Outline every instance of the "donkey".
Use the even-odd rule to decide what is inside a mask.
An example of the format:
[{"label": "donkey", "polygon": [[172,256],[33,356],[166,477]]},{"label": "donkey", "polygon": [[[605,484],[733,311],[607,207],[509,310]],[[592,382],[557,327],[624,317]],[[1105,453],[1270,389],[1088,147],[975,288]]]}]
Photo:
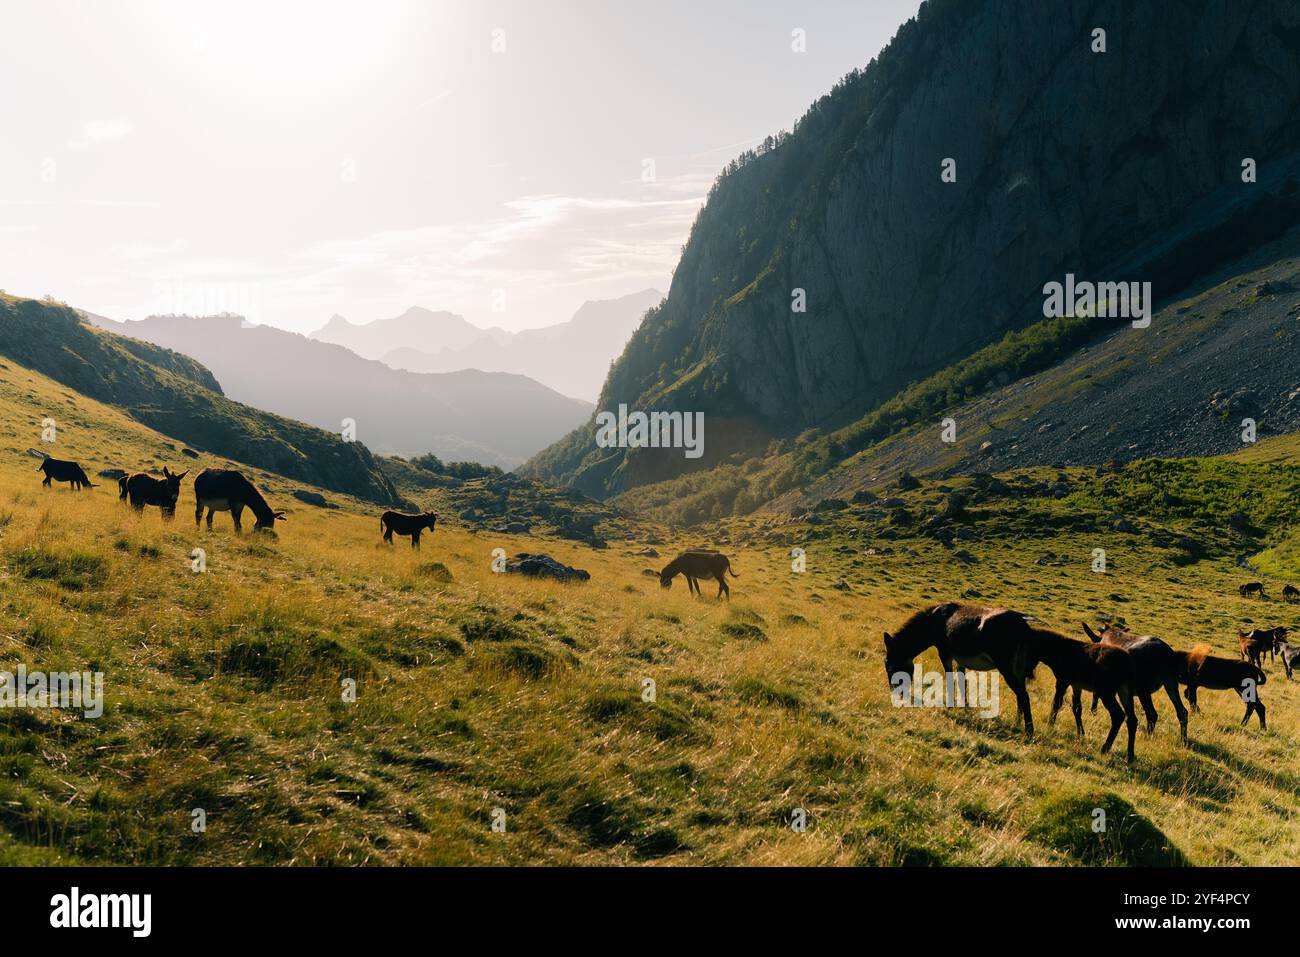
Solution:
[{"label": "donkey", "polygon": [[729,601],[730,590],[725,578],[726,573],[730,573],[732,577],[740,577],[731,569],[729,558],[718,551],[703,549],[691,549],[684,552],[665,566],[660,573],[660,583],[663,588],[670,588],[674,577],[679,574],[685,575],[691,593],[700,594],[698,579],[708,577],[714,577],[719,585],[718,598],[722,598],[725,593]]},{"label": "donkey", "polygon": [[1283,589],[1282,595],[1284,601],[1291,602],[1300,601],[1300,589],[1297,589],[1294,585],[1286,584]]},{"label": "donkey", "polygon": [[1022,614],[1008,609],[974,606],[951,602],[917,612],[910,617],[893,633],[884,632],[886,676],[892,690],[896,674],[912,676],[915,658],[926,649],[935,647],[946,674],[953,673],[955,665],[963,669],[998,672],[1015,696],[1027,737],[1033,737],[1032,709],[1025,682],[1033,675],[1034,662],[1030,646],[1030,627]]},{"label": "donkey", "polygon": [[197,528],[203,513],[207,508],[207,529],[211,531],[215,511],[227,511],[231,513],[237,536],[242,534],[241,516],[245,507],[250,508],[256,517],[255,530],[273,530],[275,520],[285,520],[285,512],[273,510],[255,484],[238,471],[208,468],[195,478],[196,508],[195,518]]},{"label": "donkey", "polygon": [[[1147,733],[1154,733],[1158,716],[1152,701],[1152,694],[1162,686],[1173,705],[1179,721],[1183,743],[1187,743],[1188,712],[1182,702],[1178,688],[1178,661],[1171,646],[1156,636],[1134,636],[1112,624],[1105,627],[1096,635],[1085,621],[1082,628],[1090,641],[1125,649],[1132,658],[1137,678],[1135,692],[1143,707],[1147,720]],[[1100,697],[1094,694],[1091,711],[1095,713]]]},{"label": "donkey", "polygon": [[388,509],[381,517],[381,531],[385,542],[392,546],[394,533],[410,537],[412,549],[419,549],[421,533],[426,528],[433,534],[438,516],[432,512],[411,515]]},{"label": "donkey", "polygon": [[1266,710],[1258,695],[1258,688],[1266,683],[1266,675],[1260,668],[1250,663],[1213,656],[1209,645],[1197,645],[1191,652],[1175,652],[1179,663],[1179,681],[1186,685],[1185,695],[1195,714],[1200,711],[1197,701],[1197,687],[1203,687],[1214,690],[1234,690],[1246,704],[1246,712],[1240,724],[1245,725],[1252,713],[1257,713],[1261,730],[1266,729]]},{"label": "donkey", "polygon": [[1033,660],[1046,664],[1056,677],[1056,686],[1049,722],[1054,724],[1067,689],[1073,688],[1072,708],[1079,737],[1083,736],[1081,691],[1091,691],[1101,699],[1111,717],[1111,727],[1101,750],[1102,755],[1108,753],[1118,733],[1121,724],[1127,724],[1127,762],[1132,763],[1135,759],[1134,744],[1138,722],[1132,701],[1140,683],[1133,658],[1125,649],[1110,644],[1082,642],[1046,629],[1030,628]]},{"label": "donkey", "polygon": [[1253,629],[1250,633],[1245,633],[1238,629],[1239,651],[1241,657],[1260,667],[1263,657],[1268,654],[1271,660],[1275,660],[1277,644],[1287,638],[1287,630],[1285,626],[1278,626],[1271,629]]},{"label": "donkey", "polygon": [[1300,666],[1300,647],[1293,647],[1284,641],[1280,641],[1277,647],[1278,654],[1282,660],[1288,680],[1292,678],[1293,670]]},{"label": "donkey", "polygon": [[96,487],[89,479],[83,469],[78,463],[46,457],[37,470],[44,472],[45,477],[41,485],[50,488],[52,480],[69,483],[71,490],[78,491],[83,487],[90,488]]},{"label": "donkey", "polygon": [[1257,594],[1262,600],[1267,598],[1264,589],[1264,584],[1261,582],[1250,582],[1240,586],[1239,592],[1242,597],[1248,597],[1252,594]]},{"label": "donkey", "polygon": [[179,498],[181,482],[190,470],[177,474],[171,472],[164,466],[164,478],[160,480],[145,473],[137,473],[119,480],[120,498],[129,500],[132,507],[138,512],[143,512],[145,505],[160,507],[164,519],[174,518],[177,502]]}]

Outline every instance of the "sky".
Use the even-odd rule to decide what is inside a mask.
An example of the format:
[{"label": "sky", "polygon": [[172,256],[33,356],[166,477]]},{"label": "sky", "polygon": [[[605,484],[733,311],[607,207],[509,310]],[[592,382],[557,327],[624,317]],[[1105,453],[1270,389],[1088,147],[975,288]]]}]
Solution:
[{"label": "sky", "polygon": [[731,158],[793,122],[851,68],[865,66],[918,6],[918,0],[502,0],[357,0],[353,1],[2,0],[0,30],[8,39],[0,63],[0,288],[17,295],[53,297],[113,319],[138,319],[158,312],[241,312],[252,321],[308,333],[337,313],[357,323],[394,316],[415,305],[458,312],[479,326],[518,330],[566,321],[586,300],[612,298],[652,286],[664,291],[709,185]]}]

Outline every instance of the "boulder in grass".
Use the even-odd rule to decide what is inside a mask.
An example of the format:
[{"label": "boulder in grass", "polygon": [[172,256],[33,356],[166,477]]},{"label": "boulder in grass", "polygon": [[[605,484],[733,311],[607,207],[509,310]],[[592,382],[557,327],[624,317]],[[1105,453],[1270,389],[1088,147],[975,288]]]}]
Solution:
[{"label": "boulder in grass", "polygon": [[521,553],[506,562],[506,572],[522,574],[529,577],[548,578],[562,582],[587,581],[591,577],[589,572],[566,565],[544,554]]},{"label": "boulder in grass", "polygon": [[98,476],[115,481],[126,476],[128,473],[122,469],[114,468],[109,468],[98,471]]}]

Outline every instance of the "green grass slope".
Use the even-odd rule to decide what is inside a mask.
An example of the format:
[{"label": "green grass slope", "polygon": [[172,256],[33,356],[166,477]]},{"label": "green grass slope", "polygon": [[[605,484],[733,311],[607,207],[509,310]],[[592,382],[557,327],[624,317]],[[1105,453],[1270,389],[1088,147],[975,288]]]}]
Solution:
[{"label": "green grass slope", "polygon": [[[1291,623],[1289,606],[1239,599],[1236,555],[1257,550],[1293,517],[1296,468],[1235,463],[1150,463],[1114,472],[1027,472],[898,492],[902,504],[860,503],[801,516],[736,520],[657,547],[661,553],[707,540],[725,545],[737,571],[731,604],[660,588],[652,573],[665,559],[635,555],[640,542],[618,541],[600,550],[549,534],[509,535],[452,520],[415,551],[381,545],[375,507],[342,495],[331,510],[294,504],[295,481],[255,471],[275,506],[291,509],[276,538],[194,529],[187,483],[176,522],[131,512],[109,487],[82,493],[43,489],[27,449],[51,408],[64,420],[59,450],[86,463],[175,464],[174,440],[40,375],[7,363],[0,378],[0,667],[102,671],[107,705],[97,720],[66,711],[0,708],[0,863],[224,864],[865,864],[1290,863],[1300,852],[1297,685],[1269,666],[1269,731],[1237,727],[1241,706],[1231,694],[1206,692],[1184,748],[1166,702],[1155,735],[1139,738],[1137,764],[1098,755],[1104,720],[1086,715],[1087,738],[1045,723],[1051,681],[1041,673],[1031,692],[1042,733],[1031,743],[1017,733],[1009,700],[997,717],[890,705],[879,634],[921,604],[960,596],[1020,608],[1069,633],[1106,613],[1184,647],[1201,640],[1230,655],[1236,625]],[[572,587],[492,573],[495,549],[546,553],[592,572],[592,581]],[[1093,808],[1108,810],[1108,834],[1091,833]],[[1107,548],[1108,572],[1090,571],[1092,548]],[[790,548],[806,549],[807,571],[792,572]],[[207,573],[190,570],[193,548],[206,550]],[[797,808],[808,813],[805,832],[789,827]],[[206,831],[192,830],[195,809],[206,812]]]}]

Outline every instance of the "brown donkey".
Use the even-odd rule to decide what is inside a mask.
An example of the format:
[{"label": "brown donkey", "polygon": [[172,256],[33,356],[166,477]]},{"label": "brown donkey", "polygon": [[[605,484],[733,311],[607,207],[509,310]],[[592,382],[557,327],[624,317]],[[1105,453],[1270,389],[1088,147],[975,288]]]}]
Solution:
[{"label": "brown donkey", "polygon": [[1081,694],[1086,690],[1098,695],[1109,713],[1112,721],[1109,733],[1101,749],[1102,755],[1109,751],[1122,724],[1127,724],[1127,761],[1135,761],[1134,743],[1138,723],[1132,699],[1138,687],[1137,672],[1132,658],[1126,650],[1112,645],[1079,641],[1046,629],[1032,628],[1031,633],[1031,647],[1035,659],[1047,665],[1054,674],[1057,682],[1049,722],[1053,724],[1062,704],[1066,690],[1073,688],[1072,708],[1079,736],[1083,736]]},{"label": "brown donkey", "polygon": [[1266,729],[1266,710],[1258,696],[1258,688],[1266,683],[1266,675],[1260,668],[1250,663],[1213,656],[1209,645],[1197,645],[1191,652],[1175,652],[1179,665],[1179,679],[1186,687],[1185,695],[1195,713],[1200,711],[1197,701],[1197,688],[1202,687],[1214,690],[1234,690],[1246,705],[1246,712],[1240,724],[1245,725],[1253,712],[1258,714],[1261,731]]},{"label": "brown donkey", "polygon": [[[911,678],[916,656],[930,648],[935,648],[946,673],[953,673],[955,665],[963,669],[998,672],[1016,697],[1020,718],[1024,721],[1026,736],[1033,738],[1032,710],[1025,682],[1033,675],[1034,663],[1029,647],[1030,629],[1023,615],[1012,610],[968,605],[953,602],[943,604],[915,613],[892,634],[884,632],[886,676],[892,690],[895,675],[902,673]],[[952,697],[951,683],[946,695]]]},{"label": "brown donkey", "polygon": [[664,567],[660,573],[660,583],[663,588],[671,588],[672,578],[681,573],[687,580],[690,591],[695,594],[700,594],[698,579],[708,577],[716,579],[719,584],[718,599],[725,594],[728,599],[730,590],[725,579],[725,574],[730,573],[732,577],[740,577],[731,568],[728,557],[717,551],[706,549],[691,549],[684,552]]},{"label": "brown donkey", "polygon": [[[1135,636],[1113,625],[1106,626],[1096,635],[1085,621],[1082,628],[1091,641],[1124,649],[1132,658],[1137,678],[1136,694],[1146,715],[1148,733],[1154,732],[1158,716],[1152,701],[1153,693],[1163,686],[1178,717],[1183,743],[1187,742],[1188,713],[1180,697],[1178,687],[1179,662],[1172,647],[1156,636]],[[1094,694],[1091,711],[1096,712],[1099,697]]]}]

